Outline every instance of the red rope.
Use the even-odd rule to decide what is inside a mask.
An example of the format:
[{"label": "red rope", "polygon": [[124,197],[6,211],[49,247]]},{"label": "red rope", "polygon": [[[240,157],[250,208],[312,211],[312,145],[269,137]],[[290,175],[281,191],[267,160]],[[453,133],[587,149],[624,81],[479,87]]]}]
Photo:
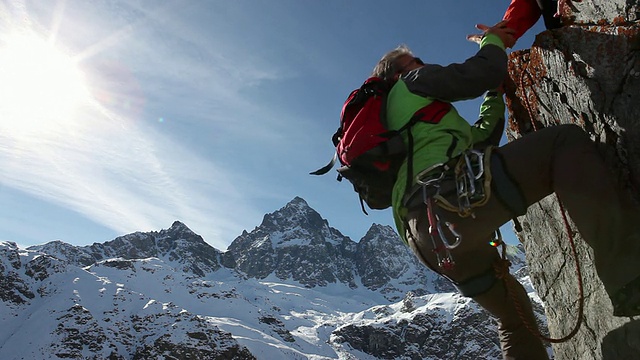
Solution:
[{"label": "red rope", "polygon": [[560,338],[553,338],[542,335],[536,323],[532,324],[527,320],[526,313],[516,295],[514,289],[518,284],[515,278],[508,276],[511,263],[506,258],[506,253],[504,250],[505,245],[503,243],[503,252],[502,259],[493,264],[498,278],[503,280],[507,291],[521,320],[527,329],[533,334],[543,340],[553,343],[561,343],[567,341],[576,335],[583,321],[584,303],[584,296],[582,276],[578,261],[578,256],[572,232],[562,204],[558,199],[565,227],[573,255],[576,261],[576,268],[578,280],[579,296],[579,305],[576,324],[573,328],[570,333]]},{"label": "red rope", "polygon": [[[533,334],[546,341],[553,343],[561,343],[567,341],[576,335],[583,321],[584,303],[584,294],[582,276],[579,264],[578,256],[572,231],[564,207],[556,193],[556,199],[559,205],[565,228],[575,261],[579,292],[579,304],[576,324],[570,333],[563,337],[559,338],[552,338],[542,335],[539,330],[537,324],[530,324],[526,318],[525,313],[513,290],[515,278],[508,276],[510,263],[506,258],[506,254],[503,247],[503,258],[498,264],[494,264],[497,276],[503,280],[513,302],[519,316],[528,330]],[[528,96],[525,92],[524,81],[524,74],[527,73],[532,80],[530,73],[528,71],[529,63],[528,60],[521,73],[519,82],[521,94],[525,101],[525,107],[527,111],[534,131],[538,130],[534,120]]]}]

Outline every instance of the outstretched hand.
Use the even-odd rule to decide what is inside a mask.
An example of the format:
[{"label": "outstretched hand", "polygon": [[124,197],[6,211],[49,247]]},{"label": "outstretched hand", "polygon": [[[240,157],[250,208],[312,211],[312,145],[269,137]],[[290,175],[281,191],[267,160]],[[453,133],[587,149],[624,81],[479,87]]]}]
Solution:
[{"label": "outstretched hand", "polygon": [[514,39],[515,30],[510,28],[506,27],[507,21],[504,20],[491,27],[481,24],[477,24],[475,27],[483,32],[480,34],[475,34],[467,35],[467,40],[474,42],[479,43],[485,34],[489,34],[489,33],[497,35],[502,41],[506,48],[512,48],[515,44],[515,37]]}]

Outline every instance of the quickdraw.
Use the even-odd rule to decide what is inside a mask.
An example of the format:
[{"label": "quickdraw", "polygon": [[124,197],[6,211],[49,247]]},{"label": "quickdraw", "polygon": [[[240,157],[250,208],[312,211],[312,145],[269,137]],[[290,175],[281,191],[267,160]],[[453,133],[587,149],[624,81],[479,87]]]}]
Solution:
[{"label": "quickdraw", "polygon": [[[458,200],[458,213],[466,213],[471,211],[472,203],[479,202],[484,202],[485,196],[484,187],[481,186],[484,173],[483,153],[476,150],[471,150],[464,153],[461,159],[465,160],[459,162],[456,168],[456,185]],[[470,216],[474,216],[472,212]]]}]

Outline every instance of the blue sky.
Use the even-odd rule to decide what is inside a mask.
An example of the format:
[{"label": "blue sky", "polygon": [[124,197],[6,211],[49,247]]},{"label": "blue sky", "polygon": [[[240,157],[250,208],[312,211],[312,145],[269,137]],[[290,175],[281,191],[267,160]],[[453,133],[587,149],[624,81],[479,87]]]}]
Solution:
[{"label": "blue sky", "polygon": [[[361,213],[357,197],[348,183],[336,183],[334,174],[314,178],[307,173],[327,163],[333,152],[330,138],[338,124],[340,109],[348,93],[365,79],[382,54],[400,44],[406,44],[426,62],[445,64],[462,61],[476,52],[478,46],[465,40],[465,35],[476,32],[475,23],[493,24],[499,21],[509,1],[440,0],[422,1],[333,0],[105,1],[28,1],[6,0],[0,3],[0,61],[11,62],[16,70],[2,74],[0,112],[0,239],[31,245],[58,239],[77,245],[106,241],[130,232],[159,230],[179,219],[218,249],[224,250],[235,237],[259,225],[264,214],[278,209],[299,195],[340,231],[358,241],[372,223],[392,224],[390,211],[371,211],[369,217]],[[476,121],[479,101],[467,101],[455,105],[470,122]],[[54,50],[17,57],[27,43],[41,41]],[[540,23],[520,40],[514,49],[527,48],[543,28]],[[73,65],[67,75],[47,59],[57,56]]]}]

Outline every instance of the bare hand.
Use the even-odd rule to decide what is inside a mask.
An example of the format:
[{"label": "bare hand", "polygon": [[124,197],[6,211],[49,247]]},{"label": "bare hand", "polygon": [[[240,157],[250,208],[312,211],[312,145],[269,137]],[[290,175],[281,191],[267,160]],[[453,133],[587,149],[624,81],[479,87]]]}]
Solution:
[{"label": "bare hand", "polygon": [[482,34],[478,34],[468,35],[467,39],[474,42],[479,43],[485,34],[494,34],[498,36],[502,41],[506,48],[510,48],[514,46],[515,42],[514,35],[516,30],[506,27],[507,21],[502,21],[491,27],[481,24],[477,24],[476,28],[482,31]]},{"label": "bare hand", "polygon": [[466,38],[468,40],[474,42],[478,44],[480,43],[482,39],[484,34],[469,34],[471,35],[467,35]]}]

